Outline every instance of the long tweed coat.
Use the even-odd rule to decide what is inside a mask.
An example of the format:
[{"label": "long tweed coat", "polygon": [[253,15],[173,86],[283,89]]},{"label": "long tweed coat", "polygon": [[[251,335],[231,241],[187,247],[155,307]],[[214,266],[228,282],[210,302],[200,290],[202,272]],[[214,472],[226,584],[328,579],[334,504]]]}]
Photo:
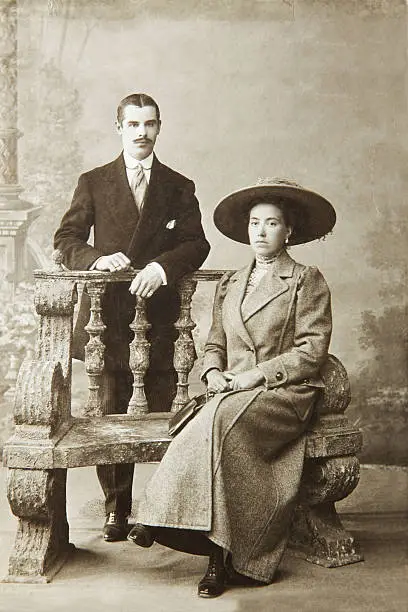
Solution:
[{"label": "long tweed coat", "polygon": [[205,349],[204,374],[212,367],[239,373],[258,366],[264,374],[266,383],[254,389],[217,394],[172,442],[157,471],[149,483],[139,507],[137,520],[148,525],[205,531],[210,539],[231,552],[234,566],[237,571],[256,579],[270,582],[285,548],[303,465],[305,442],[304,432],[313,410],[319,388],[323,386],[318,370],[327,357],[331,331],[330,292],[321,274],[316,268],[299,265],[284,251],[259,284],[242,304],[247,283],[253,264],[231,275],[225,275],[219,283],[214,301],[213,322]]}]

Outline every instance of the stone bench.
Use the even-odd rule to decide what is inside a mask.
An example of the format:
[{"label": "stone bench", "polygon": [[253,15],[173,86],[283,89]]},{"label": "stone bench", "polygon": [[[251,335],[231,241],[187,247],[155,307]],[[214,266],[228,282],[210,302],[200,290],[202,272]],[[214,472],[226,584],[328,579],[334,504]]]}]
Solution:
[{"label": "stone bench", "polygon": [[[132,329],[136,335],[130,346],[130,363],[135,383],[127,415],[104,415],[101,394],[104,346],[100,302],[106,283],[126,281],[132,277],[130,273],[71,272],[64,270],[57,260],[53,271],[36,271],[36,309],[40,317],[36,357],[22,363],[17,383],[14,414],[15,432],[4,448],[4,463],[8,468],[7,493],[12,512],[19,520],[14,546],[10,556],[8,574],[4,580],[10,582],[48,582],[60,568],[75,547],[69,542],[69,528],[66,515],[66,469],[100,464],[157,462],[161,460],[171,440],[167,434],[169,413],[149,414],[142,380],[148,365],[149,344],[146,340],[145,300],[138,297]],[[344,367],[331,355],[321,373],[326,386],[307,436],[306,458],[298,505],[295,514],[290,545],[295,553],[314,563],[328,567],[345,565],[361,560],[362,556],[351,535],[345,531],[335,510],[335,502],[349,495],[359,481],[359,462],[355,455],[361,448],[362,434],[351,426],[343,414],[350,400],[350,387]],[[192,330],[195,326],[191,318],[191,301],[197,282],[217,281],[224,271],[202,270],[180,281],[181,313],[176,325],[180,335],[176,341],[174,362],[178,377],[178,387],[172,410],[177,410],[188,401],[188,380],[195,358]],[[89,395],[81,418],[71,415],[71,367],[73,318],[78,282],[86,282],[91,300],[91,314],[87,330],[90,336],[85,364],[89,379]]]}]

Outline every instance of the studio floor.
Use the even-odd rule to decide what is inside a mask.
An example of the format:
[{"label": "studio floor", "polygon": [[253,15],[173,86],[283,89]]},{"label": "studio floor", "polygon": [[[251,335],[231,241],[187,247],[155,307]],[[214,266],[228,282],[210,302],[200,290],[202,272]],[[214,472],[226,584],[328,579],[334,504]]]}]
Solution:
[{"label": "studio floor", "polygon": [[[326,569],[310,564],[286,552],[274,583],[266,588],[232,588],[215,600],[198,599],[195,586],[205,570],[205,559],[169,550],[156,544],[150,549],[144,550],[128,542],[106,543],[101,539],[101,526],[104,520],[102,498],[94,470],[90,467],[71,470],[68,477],[68,515],[71,531],[71,539],[77,550],[49,585],[0,584],[0,612],[183,612],[211,610],[215,612],[293,612],[408,612],[408,470],[363,466],[360,485],[348,499],[338,504],[344,525],[361,543],[366,561],[340,568]],[[13,543],[16,520],[10,513],[6,497],[6,469],[0,468],[0,576],[6,575],[8,556]],[[135,506],[142,487],[154,469],[154,465],[137,466],[134,488]]]}]

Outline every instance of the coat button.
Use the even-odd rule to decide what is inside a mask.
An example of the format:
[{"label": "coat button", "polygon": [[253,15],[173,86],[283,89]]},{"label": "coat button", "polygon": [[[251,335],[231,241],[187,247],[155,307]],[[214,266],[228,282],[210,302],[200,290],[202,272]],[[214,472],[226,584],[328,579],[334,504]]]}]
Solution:
[{"label": "coat button", "polygon": [[283,373],[279,371],[276,374],[276,380],[281,381],[283,378]]}]

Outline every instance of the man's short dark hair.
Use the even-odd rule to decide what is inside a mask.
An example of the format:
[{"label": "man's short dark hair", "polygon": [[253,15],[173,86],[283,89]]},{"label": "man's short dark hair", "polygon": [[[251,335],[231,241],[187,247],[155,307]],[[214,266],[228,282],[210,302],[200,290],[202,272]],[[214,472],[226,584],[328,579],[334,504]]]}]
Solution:
[{"label": "man's short dark hair", "polygon": [[117,120],[120,125],[123,121],[124,115],[124,109],[128,106],[132,105],[140,107],[153,106],[156,110],[157,120],[160,121],[160,112],[159,107],[155,100],[150,96],[144,93],[134,93],[136,94],[131,94],[126,97],[122,99],[118,106],[117,111]]}]

